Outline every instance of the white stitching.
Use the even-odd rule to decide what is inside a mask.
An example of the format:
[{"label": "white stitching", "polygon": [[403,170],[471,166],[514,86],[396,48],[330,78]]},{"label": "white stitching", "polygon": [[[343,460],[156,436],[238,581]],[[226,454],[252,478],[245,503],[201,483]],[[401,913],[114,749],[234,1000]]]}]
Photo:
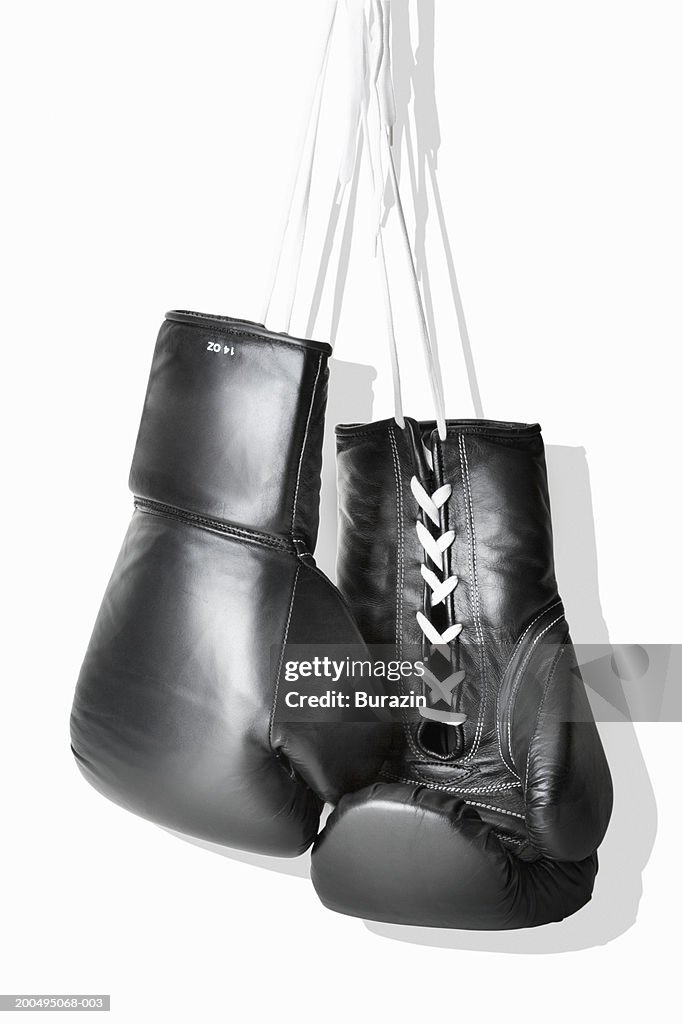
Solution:
[{"label": "white stitching", "polygon": [[416,780],[382,771],[381,773],[383,777],[392,779],[399,782],[411,785],[420,785],[446,792],[466,794],[480,794],[507,791],[521,788],[521,782],[501,784],[492,786],[476,787],[462,787],[445,785],[432,782],[429,780]]},{"label": "white stitching", "polygon": [[274,752],[273,739],[274,725],[281,672],[288,638],[294,603],[295,594],[300,571],[300,565],[298,565],[295,573],[288,613],[282,644],[282,648],[279,661],[276,679],[270,718],[269,731],[269,740],[271,748]]},{"label": "white stitching", "polygon": [[[525,815],[490,805],[477,801],[473,801],[463,798],[463,802],[470,806],[486,809],[505,815],[514,817],[525,822]],[[409,785],[448,792],[453,792],[452,788],[439,785],[440,784],[411,780],[406,778],[394,777],[399,781]]]},{"label": "white stitching", "polygon": [[[404,511],[402,491],[402,477],[400,466],[399,455],[393,426],[388,428],[392,452],[394,472],[396,484],[396,504],[398,523],[398,571],[396,579],[396,652],[400,660],[402,656],[402,632],[404,612],[403,600],[405,561],[404,532]],[[424,764],[427,760],[417,747],[413,738],[407,713],[405,709],[402,714],[404,732],[413,755]]]},{"label": "white stitching", "polygon": [[515,644],[507,664],[507,669],[519,646],[534,624],[547,615],[552,610],[562,604],[561,598],[546,608],[530,622]]},{"label": "white stitching", "polygon": [[516,642],[508,660],[498,690],[496,702],[496,729],[498,749],[502,761],[509,771],[518,778],[520,778],[507,761],[502,750],[500,703],[505,678],[511,664],[524,639],[534,625],[562,603],[559,599],[534,618],[527,626]]},{"label": "white stitching", "polygon": [[508,717],[507,726],[507,737],[509,754],[515,769],[518,771],[511,744],[511,725],[516,695],[521,684],[523,673],[526,667],[536,645],[553,626],[562,621],[565,616],[561,615],[554,620],[537,635],[526,654],[520,667],[507,705],[507,713]]},{"label": "white stitching", "polygon": [[304,436],[299,459],[294,498],[293,504],[291,526],[292,532],[295,531],[295,527],[298,497],[303,460],[307,443],[309,431],[316,393],[321,371],[322,359],[322,354],[319,355],[318,362],[317,371],[312,391],[306,424]]},{"label": "white stitching", "polygon": [[398,451],[392,426],[389,430],[389,437],[392,453],[394,474],[396,486],[396,506],[398,522],[398,561],[396,577],[396,655],[401,659],[402,643],[403,597],[404,560],[403,533],[402,487]]},{"label": "white stitching", "polygon": [[497,735],[498,749],[502,760],[505,766],[515,778],[517,778],[520,782],[520,777],[514,769],[508,762],[502,751],[502,747],[500,729],[496,728]]},{"label": "white stitching", "polygon": [[522,847],[526,844],[527,840],[520,839],[512,837],[500,832],[493,831],[492,835],[494,835],[503,843],[507,843],[515,845]]},{"label": "white stitching", "polygon": [[527,756],[525,778],[524,793],[528,788],[529,769],[531,756],[531,749],[536,736],[539,725],[540,717],[549,689],[557,668],[566,648],[562,646],[555,657],[555,659],[550,671],[537,712],[535,728],[531,737],[528,749]]},{"label": "white stitching", "polygon": [[525,821],[525,815],[490,805],[475,801],[464,800],[464,802],[471,806],[487,809],[505,815],[514,817],[523,821]]},{"label": "white stitching", "polygon": [[479,716],[471,752],[462,761],[469,761],[473,758],[479,747],[482,735],[487,693],[487,677],[485,665],[485,647],[482,626],[481,627],[476,552],[476,541],[475,526],[473,516],[473,503],[469,477],[468,462],[464,437],[461,433],[459,437],[460,461],[464,494],[467,526],[467,540],[473,579],[472,602],[472,609],[474,617],[474,624],[480,647],[480,663],[483,686],[483,692],[479,708]]}]

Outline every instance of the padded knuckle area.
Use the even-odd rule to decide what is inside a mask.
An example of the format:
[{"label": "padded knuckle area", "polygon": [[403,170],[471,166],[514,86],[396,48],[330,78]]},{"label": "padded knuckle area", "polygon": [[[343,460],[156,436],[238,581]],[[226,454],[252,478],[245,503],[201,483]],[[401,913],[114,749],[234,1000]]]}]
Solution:
[{"label": "padded knuckle area", "polygon": [[593,860],[580,864],[564,864],[542,860],[526,863],[508,852],[489,824],[459,798],[428,790],[399,785],[376,784],[341,801],[313,849],[312,880],[323,903],[335,911],[372,920],[408,925],[455,928],[497,929],[532,926],[561,919],[581,907],[590,898],[595,870]]}]

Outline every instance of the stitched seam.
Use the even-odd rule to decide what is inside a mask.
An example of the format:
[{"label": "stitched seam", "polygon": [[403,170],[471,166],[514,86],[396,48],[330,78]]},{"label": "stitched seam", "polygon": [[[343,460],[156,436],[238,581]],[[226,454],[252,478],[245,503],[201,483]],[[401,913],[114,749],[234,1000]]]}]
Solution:
[{"label": "stitched seam", "polygon": [[400,660],[402,649],[403,594],[404,554],[404,531],[402,499],[402,484],[397,446],[393,429],[389,427],[389,437],[391,448],[396,489],[396,508],[398,523],[398,542],[396,582],[396,654]]},{"label": "stitched seam", "polygon": [[315,380],[313,385],[303,441],[300,454],[294,496],[291,521],[291,526],[292,532],[295,532],[295,527],[298,498],[303,461],[307,444],[315,397],[320,375],[322,362],[322,354],[319,355],[317,369]]},{"label": "stitched seam", "polygon": [[537,635],[526,654],[522,663],[518,671],[518,674],[511,692],[507,708],[508,721],[507,722],[507,739],[510,758],[516,770],[515,773],[518,777],[518,770],[513,753],[511,742],[511,728],[515,699],[523,677],[523,673],[538,642],[558,623],[562,621],[563,614],[554,620]]},{"label": "stitched seam", "polygon": [[512,773],[518,777],[517,773],[512,768],[507,761],[502,750],[502,736],[500,706],[502,692],[506,675],[513,660],[523,641],[533,626],[550,612],[563,603],[559,599],[543,611],[532,620],[525,629],[515,644],[504,671],[502,675],[502,681],[499,687],[496,700],[496,711],[495,716],[497,740],[498,748],[502,762]]},{"label": "stitched seam", "polygon": [[501,842],[515,845],[521,847],[526,844],[526,840],[511,837],[503,833],[493,830],[492,834],[496,836]]},{"label": "stitched seam", "polygon": [[[396,652],[399,660],[402,656],[402,635],[404,616],[404,583],[405,561],[405,542],[404,519],[405,513],[402,492],[402,476],[398,451],[394,429],[390,425],[389,434],[393,455],[394,471],[396,482],[396,500],[398,520],[398,551],[399,573],[397,580],[398,594],[397,592]],[[407,711],[403,710],[402,716],[404,733],[411,751],[418,762],[425,764],[428,760],[416,745],[412,732]]]},{"label": "stitched seam", "polygon": [[511,811],[487,804],[475,801],[464,800],[464,802],[471,806],[487,809],[497,813],[509,816],[525,821],[525,815],[520,813]]},{"label": "stitched seam", "polygon": [[[458,751],[448,754],[438,754],[429,750],[427,759],[423,752],[425,748],[421,748],[421,754],[415,746],[414,749],[422,762],[432,763],[434,760],[439,764],[447,765],[457,761],[460,755]],[[444,465],[442,447],[439,441],[434,443],[433,460],[438,472],[434,472],[434,486],[440,486],[445,483]],[[454,590],[447,600],[446,610],[448,624],[453,624],[456,620]],[[450,527],[449,504],[447,501],[440,511],[441,518],[440,523],[441,532],[447,531]],[[442,574],[446,576],[452,572],[452,547],[442,554],[448,560]],[[417,730],[417,735],[421,744],[421,735],[426,723],[422,723]],[[424,584],[422,594],[427,593],[430,603],[430,596]],[[459,644],[459,638],[456,638],[455,643]]]},{"label": "stitched seam", "polygon": [[480,664],[483,687],[483,692],[480,704],[478,721],[471,751],[463,760],[467,761],[473,758],[479,747],[483,730],[483,724],[486,706],[487,692],[487,677],[485,663],[485,647],[480,612],[476,551],[476,538],[473,514],[473,505],[468,466],[468,462],[464,437],[460,433],[459,438],[460,457],[466,510],[468,543],[473,580],[473,598],[472,605],[475,627],[480,647]]},{"label": "stitched seam", "polygon": [[[398,563],[396,581],[396,653],[399,661],[402,657],[402,636],[404,616],[405,528],[404,519],[405,513],[402,492],[402,475],[400,467],[399,453],[393,427],[389,425],[389,437],[391,446],[396,487],[396,506],[398,522]],[[424,763],[426,759],[423,754],[417,747],[413,738],[407,711],[403,709],[402,716],[404,733],[411,751],[418,761]]]},{"label": "stitched seam", "polygon": [[300,564],[296,570],[293,583],[291,596],[278,666],[271,710],[269,726],[269,741],[271,749],[276,753],[273,743],[274,724],[278,697],[279,685],[292,615],[297,584],[300,571]]},{"label": "stitched seam", "polygon": [[[468,805],[490,810],[504,815],[511,816],[524,821],[524,815],[522,814],[477,801],[468,800],[462,797],[463,802]],[[407,778],[395,777],[396,780],[412,786],[448,792],[455,791],[450,787],[441,786],[435,783],[423,782],[418,782]]]},{"label": "stitched seam", "polygon": [[562,604],[561,598],[546,608],[530,622],[515,644],[505,669],[506,672],[512,660],[523,640],[534,625],[548,614],[552,610]]},{"label": "stitched seam", "polygon": [[395,781],[412,785],[422,785],[426,787],[448,792],[463,794],[481,794],[512,790],[521,788],[520,782],[484,787],[464,787],[453,785],[447,785],[435,783],[428,780],[415,780],[385,771],[380,773],[384,778],[389,778]]},{"label": "stitched seam", "polygon": [[193,513],[171,506],[139,498],[134,500],[134,507],[139,511],[145,514],[155,515],[177,521],[193,527],[228,536],[236,540],[260,545],[294,554],[293,548],[287,540],[237,527],[219,520]]},{"label": "stitched seam", "polygon": [[498,748],[502,761],[511,774],[520,781],[520,777],[514,769],[508,762],[502,750],[501,735],[499,727],[496,729],[497,735]]},{"label": "stitched seam", "polygon": [[565,646],[561,646],[558,651],[551,668],[538,709],[535,728],[531,737],[528,749],[526,765],[524,792],[527,792],[528,787],[529,769],[533,744],[536,738],[539,727],[541,713],[553,678],[560,660],[563,655],[565,650]]},{"label": "stitched seam", "polygon": [[[445,481],[445,472],[442,445],[438,439],[435,444],[435,457],[438,467],[438,473],[435,483],[438,487],[450,481]],[[440,528],[442,532],[447,532],[452,528],[451,503],[451,498],[441,507],[441,521]],[[456,624],[456,587],[447,599],[449,606],[444,605],[448,624]],[[452,560],[453,546],[451,545],[444,553],[447,563],[443,575],[448,578],[452,573]],[[459,636],[456,641],[458,648],[460,641]]]},{"label": "stitched seam", "polygon": [[[439,438],[435,443],[435,458],[438,468],[438,478],[435,482],[440,486],[450,482],[445,480],[445,472],[443,448]],[[450,624],[455,624],[457,620],[457,602],[456,587],[448,597],[449,607],[445,605],[446,621]],[[451,511],[452,490],[451,497],[442,507],[441,529],[445,532],[454,529]],[[443,575],[447,577],[451,576],[453,571],[453,545],[451,545],[444,554],[447,561]],[[455,668],[461,668],[461,635],[455,638],[456,650],[452,652],[455,656]],[[439,756],[439,762],[458,761],[461,751],[456,750],[450,755]],[[461,699],[461,690],[457,696]]]}]

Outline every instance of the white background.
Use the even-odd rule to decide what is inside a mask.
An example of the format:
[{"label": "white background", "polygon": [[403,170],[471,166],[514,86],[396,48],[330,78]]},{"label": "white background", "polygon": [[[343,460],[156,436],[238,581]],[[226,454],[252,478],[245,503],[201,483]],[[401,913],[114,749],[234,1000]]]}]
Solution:
[{"label": "white background", "polygon": [[[260,318],[329,9],[321,0],[49,2],[2,4],[2,266],[4,683],[0,718],[4,837],[0,851],[0,992],[111,992],[114,1019],[129,1022],[202,1020],[519,1020],[546,1015],[557,1022],[625,1016],[668,1019],[678,995],[678,725],[610,725],[602,730],[616,781],[616,807],[592,904],[569,922],[529,932],[492,935],[379,928],[321,908],[299,862],[257,866],[258,858],[200,850],[109,804],[81,781],[68,750],[68,713],[80,660],[132,507],[126,482],[155,334],[167,307]],[[415,86],[421,104],[416,162],[437,149],[437,179],[485,416],[542,422],[549,452],[559,577],[576,641],[679,642],[679,384],[682,152],[679,135],[682,13],[677,2],[435,0],[411,1],[412,23],[397,0],[392,4],[403,44],[396,56],[400,100]],[[332,330],[332,297],[338,284],[334,256],[315,334],[336,339],[330,421],[391,415],[390,380],[371,240],[369,185],[363,172],[341,319]],[[431,193],[425,247],[451,416],[473,415],[453,295]],[[397,301],[408,413],[431,416],[412,308]],[[315,191],[305,280],[309,285],[329,213],[334,168],[325,167]],[[327,444],[320,563],[333,571],[333,465]],[[404,146],[401,175],[411,225],[425,212],[422,199],[414,204]],[[332,139],[343,94],[342,76],[333,79],[326,127]],[[293,330],[305,331],[309,301],[303,288]],[[406,62],[406,40],[422,45],[413,75]]]}]

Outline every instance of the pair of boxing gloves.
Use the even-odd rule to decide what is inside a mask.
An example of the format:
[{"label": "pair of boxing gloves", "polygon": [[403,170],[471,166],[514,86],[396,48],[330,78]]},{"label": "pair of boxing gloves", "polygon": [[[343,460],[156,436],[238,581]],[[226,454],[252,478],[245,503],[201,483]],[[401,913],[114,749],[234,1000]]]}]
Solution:
[{"label": "pair of boxing gloves", "polygon": [[[78,682],[71,719],[73,752],[84,777],[105,796],[144,818],[191,836],[264,854],[295,857],[312,845],[312,882],[326,907],[380,922],[459,928],[521,928],[563,919],[589,901],[612,802],[611,778],[574,655],[554,575],[550,513],[543,445],[539,426],[479,420],[448,420],[444,439],[432,423],[386,421],[336,428],[340,508],[338,590],[314,564],[330,346],[275,333],[251,322],[184,312],[168,313],[157,340],[130,477],[136,508],[100,609]],[[423,714],[358,721],[341,716],[300,721],[282,712],[282,668],[290,651],[324,644],[387,650],[398,660],[419,649],[430,668],[420,686],[428,701]],[[320,832],[320,815],[325,801],[336,806]]]}]

